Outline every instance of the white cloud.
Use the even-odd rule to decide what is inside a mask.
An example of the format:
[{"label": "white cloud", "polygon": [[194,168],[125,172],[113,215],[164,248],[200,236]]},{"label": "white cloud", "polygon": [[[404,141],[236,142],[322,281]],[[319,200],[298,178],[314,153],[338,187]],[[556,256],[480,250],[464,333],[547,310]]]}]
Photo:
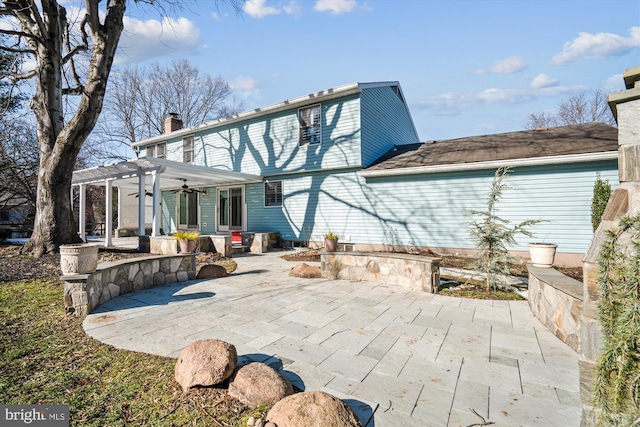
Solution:
[{"label": "white cloud", "polygon": [[221,19],[219,15],[215,12],[211,12],[211,17],[216,21],[221,22]]},{"label": "white cloud", "polygon": [[183,55],[194,50],[200,39],[200,32],[193,22],[183,17],[177,19],[166,17],[160,21],[153,19],[144,21],[124,16],[124,30],[121,37],[115,63],[139,62],[158,57],[176,54]]},{"label": "white cloud", "polygon": [[314,6],[314,10],[321,12],[331,12],[334,14],[340,14],[352,11],[356,8],[357,4],[356,0],[318,0]]},{"label": "white cloud", "polygon": [[625,86],[623,77],[622,73],[618,73],[611,76],[604,81],[603,90],[607,93],[615,92],[625,90]]},{"label": "white cloud", "polygon": [[524,89],[509,89],[491,88],[475,93],[468,93],[464,94],[451,92],[433,96],[427,98],[410,101],[411,107],[421,111],[425,115],[429,116],[458,115],[463,111],[468,110],[486,105],[503,105],[518,104],[528,102],[541,98],[553,97],[573,93],[584,88],[576,86],[557,86],[537,89],[528,88]]},{"label": "white cloud", "polygon": [[525,59],[521,56],[513,56],[497,61],[487,69],[479,69],[474,73],[479,74],[491,73],[510,74],[515,73],[522,70],[526,68],[527,65]]},{"label": "white cloud", "polygon": [[255,104],[261,102],[262,96],[260,89],[260,82],[252,77],[244,76],[238,76],[228,81],[229,87],[233,91],[235,96],[245,102],[249,102],[249,104]]},{"label": "white cloud", "polygon": [[248,0],[244,6],[244,11],[249,15],[255,18],[261,19],[269,15],[279,14],[281,12],[276,8],[266,5],[266,0]]},{"label": "white cloud", "polygon": [[564,43],[563,50],[552,58],[551,62],[556,65],[563,65],[582,58],[591,59],[604,59],[611,56],[618,56],[623,55],[640,46],[640,27],[633,27],[629,30],[630,36],[626,37],[611,33],[599,33],[595,34],[584,32],[579,33],[579,35],[571,41]]},{"label": "white cloud", "polygon": [[245,92],[255,90],[258,86],[258,80],[254,79],[250,77],[242,76],[238,76],[228,82],[230,87],[234,91],[240,91]]},{"label": "white cloud", "polygon": [[535,89],[539,89],[551,87],[556,86],[558,82],[558,79],[550,77],[547,74],[541,73],[532,80],[531,87]]}]

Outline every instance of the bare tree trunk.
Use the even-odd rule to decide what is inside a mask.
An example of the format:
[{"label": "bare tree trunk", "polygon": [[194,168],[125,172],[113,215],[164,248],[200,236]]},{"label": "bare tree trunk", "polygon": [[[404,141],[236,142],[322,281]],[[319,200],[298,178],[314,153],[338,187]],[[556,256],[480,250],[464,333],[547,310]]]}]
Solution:
[{"label": "bare tree trunk", "polygon": [[[109,5],[103,25],[100,21],[96,2],[87,2],[86,22],[89,28],[92,42],[89,66],[84,85],[77,78],[76,87],[63,90],[63,68],[65,64],[63,48],[67,26],[65,9],[54,3],[43,2],[43,13],[47,18],[41,27],[46,36],[39,39],[30,39],[29,43],[36,55],[38,63],[35,79],[36,92],[31,101],[31,107],[37,118],[37,131],[40,150],[40,162],[34,230],[30,240],[23,250],[36,256],[57,251],[60,244],[80,242],[73,216],[70,194],[72,175],[80,148],[94,127],[102,108],[107,81],[122,29],[126,0],[113,0]],[[65,125],[64,120],[62,98],[64,93],[80,95],[74,116]]]},{"label": "bare tree trunk", "polygon": [[23,249],[24,252],[29,252],[38,257],[45,253],[49,253],[57,251],[60,245],[68,243],[77,243],[82,242],[77,232],[72,209],[70,195],[71,181],[75,157],[70,155],[55,160],[52,154],[41,156],[37,190],[36,214],[33,233],[30,240]]}]

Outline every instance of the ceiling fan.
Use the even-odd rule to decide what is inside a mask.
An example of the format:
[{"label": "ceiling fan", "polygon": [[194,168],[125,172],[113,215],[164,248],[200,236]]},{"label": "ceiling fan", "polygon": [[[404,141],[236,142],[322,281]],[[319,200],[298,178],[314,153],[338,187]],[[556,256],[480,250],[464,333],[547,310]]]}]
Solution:
[{"label": "ceiling fan", "polygon": [[[148,197],[152,197],[153,195],[154,194],[150,192],[145,190],[144,194]],[[135,196],[137,199],[139,196],[138,192],[134,192],[134,193],[127,194],[130,196]]]},{"label": "ceiling fan", "polygon": [[189,187],[186,182],[188,181],[185,179],[181,179],[184,183],[181,187],[181,188],[174,190],[172,190],[172,193],[176,193],[181,192],[187,194],[196,193],[200,193],[201,191],[196,189],[190,188]]}]

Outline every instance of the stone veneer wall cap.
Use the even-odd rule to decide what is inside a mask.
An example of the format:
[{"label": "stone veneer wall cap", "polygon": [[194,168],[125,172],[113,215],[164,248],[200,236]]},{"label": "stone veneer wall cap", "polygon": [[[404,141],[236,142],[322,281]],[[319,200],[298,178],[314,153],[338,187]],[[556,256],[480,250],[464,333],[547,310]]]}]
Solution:
[{"label": "stone veneer wall cap", "polygon": [[323,250],[318,253],[322,255],[363,256],[369,256],[385,258],[389,258],[419,261],[421,260],[430,262],[437,261],[442,261],[442,258],[425,256],[414,254],[394,252],[378,252],[356,251],[342,251],[328,252]]},{"label": "stone veneer wall cap", "polygon": [[184,257],[195,256],[200,253],[192,253],[180,254],[176,254],[158,255],[129,258],[99,264],[96,271],[107,270],[125,264],[130,263],[133,261],[140,262],[150,260],[163,259],[169,257]]},{"label": "stone veneer wall cap", "polygon": [[529,263],[526,265],[529,273],[537,278],[542,282],[561,292],[581,301],[583,301],[584,296],[583,283],[575,279],[571,278],[552,268],[546,268],[536,267]]}]

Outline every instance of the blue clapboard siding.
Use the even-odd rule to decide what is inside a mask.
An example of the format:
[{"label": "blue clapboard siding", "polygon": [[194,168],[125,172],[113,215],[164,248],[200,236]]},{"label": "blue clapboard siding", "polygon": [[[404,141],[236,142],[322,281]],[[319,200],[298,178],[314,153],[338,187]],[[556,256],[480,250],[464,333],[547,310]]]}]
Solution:
[{"label": "blue clapboard siding", "polygon": [[[264,208],[262,184],[247,185],[248,225],[250,231],[279,230],[285,239],[320,240],[324,233],[331,230],[341,235],[343,240],[356,243],[463,248],[474,248],[469,238],[467,224],[475,218],[467,213],[468,209],[484,210],[486,203],[486,196],[493,178],[494,170],[456,172],[397,177],[363,179],[354,170],[340,173],[321,172],[295,177],[282,177],[284,199],[283,208]],[[526,250],[526,244],[532,241],[551,241],[558,244],[560,252],[585,253],[592,236],[590,210],[593,184],[598,170],[615,188],[617,184],[617,163],[613,161],[566,165],[516,168],[507,182],[513,188],[506,191],[497,211],[498,215],[515,223],[530,219],[541,219],[550,221],[531,227],[535,234],[533,238],[520,237],[514,250]]]},{"label": "blue clapboard siding", "polygon": [[[299,147],[298,108],[227,126],[222,126],[195,134],[194,145],[194,164],[258,175],[307,171],[360,165],[360,102],[357,94],[347,97],[322,103],[322,143]],[[167,160],[182,161],[182,138],[167,139]]]},{"label": "blue clapboard siding", "polygon": [[362,134],[362,158],[363,166],[367,167],[384,154],[391,150],[396,145],[411,144],[420,142],[413,125],[411,117],[406,105],[394,88],[387,86],[362,89],[361,98]]}]

